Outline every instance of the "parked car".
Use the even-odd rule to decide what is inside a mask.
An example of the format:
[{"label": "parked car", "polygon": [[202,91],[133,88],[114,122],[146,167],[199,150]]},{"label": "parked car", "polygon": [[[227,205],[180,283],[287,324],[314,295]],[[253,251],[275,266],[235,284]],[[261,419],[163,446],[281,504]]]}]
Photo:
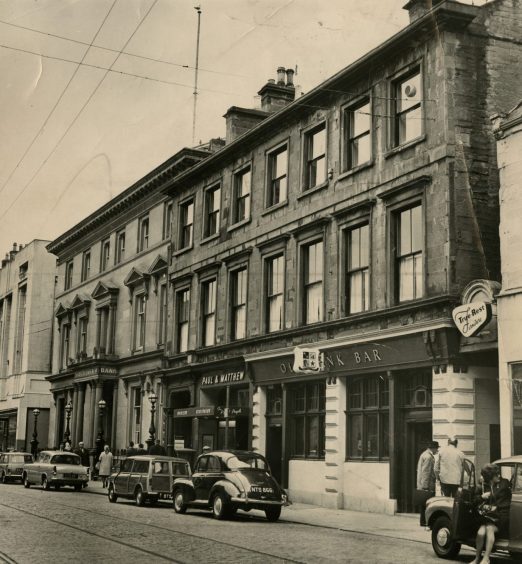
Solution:
[{"label": "parked car", "polygon": [[[461,484],[455,498],[445,497],[435,497],[428,500],[426,508],[426,520],[432,532],[432,544],[434,552],[441,558],[449,559],[455,557],[460,551],[462,544],[474,547],[476,534],[479,527],[478,519],[474,506],[474,499],[476,487],[475,468],[471,461],[465,459],[462,471]],[[510,510],[509,538],[496,538],[495,550],[501,552],[509,552],[513,557],[522,560],[522,456],[514,456],[494,462],[501,467],[503,476],[511,480],[512,492],[512,498]]]},{"label": "parked car", "polygon": [[172,490],[174,481],[178,478],[190,478],[190,465],[185,459],[156,455],[138,455],[128,457],[121,462],[120,469],[109,477],[108,494],[109,501],[113,503],[117,501],[118,497],[134,499],[137,505],[142,506],[147,501],[153,505],[161,499],[172,499]]},{"label": "parked car", "polygon": [[5,484],[10,481],[18,480],[22,481],[23,467],[25,463],[31,463],[33,460],[31,453],[21,452],[6,452],[4,453],[0,453],[0,481]]},{"label": "parked car", "polygon": [[58,451],[42,451],[35,462],[25,464],[23,468],[23,479],[24,487],[28,488],[32,485],[41,485],[45,490],[49,490],[52,485],[57,491],[63,486],[72,486],[77,491],[81,491],[83,487],[87,485],[88,481],[87,469],[81,465],[81,460],[79,455],[70,452]]},{"label": "parked car", "polygon": [[178,513],[185,513],[188,507],[210,508],[217,519],[223,519],[233,515],[238,508],[247,511],[251,509],[262,509],[269,521],[278,521],[282,507],[289,504],[287,495],[271,474],[269,466],[265,458],[259,454],[254,452],[229,450],[204,453],[198,457],[193,474],[190,478],[182,478],[175,480],[173,488],[173,498],[174,510]]}]

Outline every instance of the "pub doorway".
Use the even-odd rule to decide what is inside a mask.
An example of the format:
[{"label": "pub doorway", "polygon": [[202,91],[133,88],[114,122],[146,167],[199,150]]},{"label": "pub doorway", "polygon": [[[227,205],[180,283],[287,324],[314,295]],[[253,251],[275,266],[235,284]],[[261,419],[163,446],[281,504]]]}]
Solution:
[{"label": "pub doorway", "polygon": [[267,460],[270,466],[272,473],[280,484],[282,477],[283,439],[283,428],[282,405],[283,402],[282,385],[274,385],[267,388],[266,419],[267,423],[266,446],[265,450]]}]

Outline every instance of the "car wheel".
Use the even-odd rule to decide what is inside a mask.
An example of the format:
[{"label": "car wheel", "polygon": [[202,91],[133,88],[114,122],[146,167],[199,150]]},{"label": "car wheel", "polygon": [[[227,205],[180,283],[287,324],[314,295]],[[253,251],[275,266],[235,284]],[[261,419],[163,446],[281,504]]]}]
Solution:
[{"label": "car wheel", "polygon": [[265,514],[268,521],[273,522],[277,521],[279,518],[281,514],[281,506],[270,506],[265,508]]},{"label": "car wheel", "polygon": [[460,551],[461,547],[461,544],[455,541],[452,536],[452,528],[450,519],[445,516],[439,516],[436,520],[432,528],[432,548],[439,558],[450,559],[456,557]]},{"label": "car wheel", "polygon": [[116,503],[118,496],[115,494],[114,487],[113,485],[110,485],[108,491],[108,496],[109,502],[114,503]]},{"label": "car wheel", "polygon": [[30,488],[30,484],[31,485],[27,477],[28,476],[24,476],[23,481],[24,488]]},{"label": "car wheel", "polygon": [[173,500],[173,504],[175,513],[184,514],[187,510],[187,505],[185,499],[185,495],[182,489],[178,489],[174,491]]},{"label": "car wheel", "polygon": [[146,500],[146,496],[141,488],[138,488],[135,493],[135,501],[136,505],[140,507],[144,505]]},{"label": "car wheel", "polygon": [[46,477],[44,477],[42,481],[42,485],[44,490],[50,490],[50,485]]},{"label": "car wheel", "polygon": [[218,493],[213,497],[212,504],[212,509],[214,517],[219,520],[222,520],[228,517],[230,513],[230,508],[229,504],[222,493]]},{"label": "car wheel", "polygon": [[75,484],[74,486],[74,490],[77,492],[81,492],[82,490],[82,484]]}]

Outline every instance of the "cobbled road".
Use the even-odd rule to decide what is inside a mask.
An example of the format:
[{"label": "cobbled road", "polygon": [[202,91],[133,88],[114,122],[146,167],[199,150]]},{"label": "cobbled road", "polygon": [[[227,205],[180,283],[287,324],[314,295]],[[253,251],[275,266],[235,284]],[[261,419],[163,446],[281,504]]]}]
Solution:
[{"label": "cobbled road", "polygon": [[[284,522],[270,523],[265,520],[263,514],[253,511],[249,513],[239,512],[232,520],[216,521],[209,512],[193,510],[184,515],[175,515],[171,503],[161,502],[156,506],[136,507],[131,501],[121,500],[111,505],[106,497],[64,489],[60,491],[45,491],[35,488],[25,489],[19,485],[0,485],[0,563],[67,563],[120,562],[237,563],[246,564],[290,562],[305,563],[372,563],[387,562],[410,563],[441,562],[433,554],[429,544],[380,537],[370,531],[366,534],[354,533],[327,528]],[[471,557],[469,552],[455,562],[469,562]]]}]

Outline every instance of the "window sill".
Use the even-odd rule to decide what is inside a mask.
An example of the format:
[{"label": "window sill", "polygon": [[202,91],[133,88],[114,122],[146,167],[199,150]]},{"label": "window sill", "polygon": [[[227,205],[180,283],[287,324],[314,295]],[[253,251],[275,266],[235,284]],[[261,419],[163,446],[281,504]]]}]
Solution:
[{"label": "window sill", "polygon": [[344,180],[342,179],[348,178],[354,175],[363,170],[373,167],[375,163],[376,162],[372,159],[373,160],[368,161],[350,169],[341,173],[337,178],[337,180]]},{"label": "window sill", "polygon": [[275,211],[288,205],[288,200],[283,201],[268,208],[266,208],[262,213],[261,211],[261,216],[264,216],[269,214]]},{"label": "window sill", "polygon": [[328,187],[329,183],[329,180],[327,180],[321,184],[305,190],[299,195],[297,196],[297,200],[300,200],[308,196],[324,189]]},{"label": "window sill", "polygon": [[315,457],[302,455],[292,455],[294,456],[290,456],[289,460],[310,461],[320,462],[324,462],[325,461],[325,457]]},{"label": "window sill", "polygon": [[391,157],[418,144],[424,142],[426,139],[426,135],[424,134],[419,137],[406,143],[393,148],[388,151],[384,153],[384,158],[386,159]]},{"label": "window sill", "polygon": [[188,252],[193,249],[193,245],[190,246],[186,247],[185,247],[179,250],[173,252],[172,254],[176,257]]},{"label": "window sill", "polygon": [[357,458],[353,457],[351,458],[346,458],[345,461],[347,463],[388,463],[390,459],[389,457],[375,458]]},{"label": "window sill", "polygon": [[227,232],[231,232],[241,227],[250,223],[251,222],[251,218],[249,217],[247,218],[242,220],[235,223],[231,225],[227,228]]},{"label": "window sill", "polygon": [[219,238],[219,232],[218,232],[204,238],[200,241],[200,245],[203,245],[212,241],[218,238]]}]

